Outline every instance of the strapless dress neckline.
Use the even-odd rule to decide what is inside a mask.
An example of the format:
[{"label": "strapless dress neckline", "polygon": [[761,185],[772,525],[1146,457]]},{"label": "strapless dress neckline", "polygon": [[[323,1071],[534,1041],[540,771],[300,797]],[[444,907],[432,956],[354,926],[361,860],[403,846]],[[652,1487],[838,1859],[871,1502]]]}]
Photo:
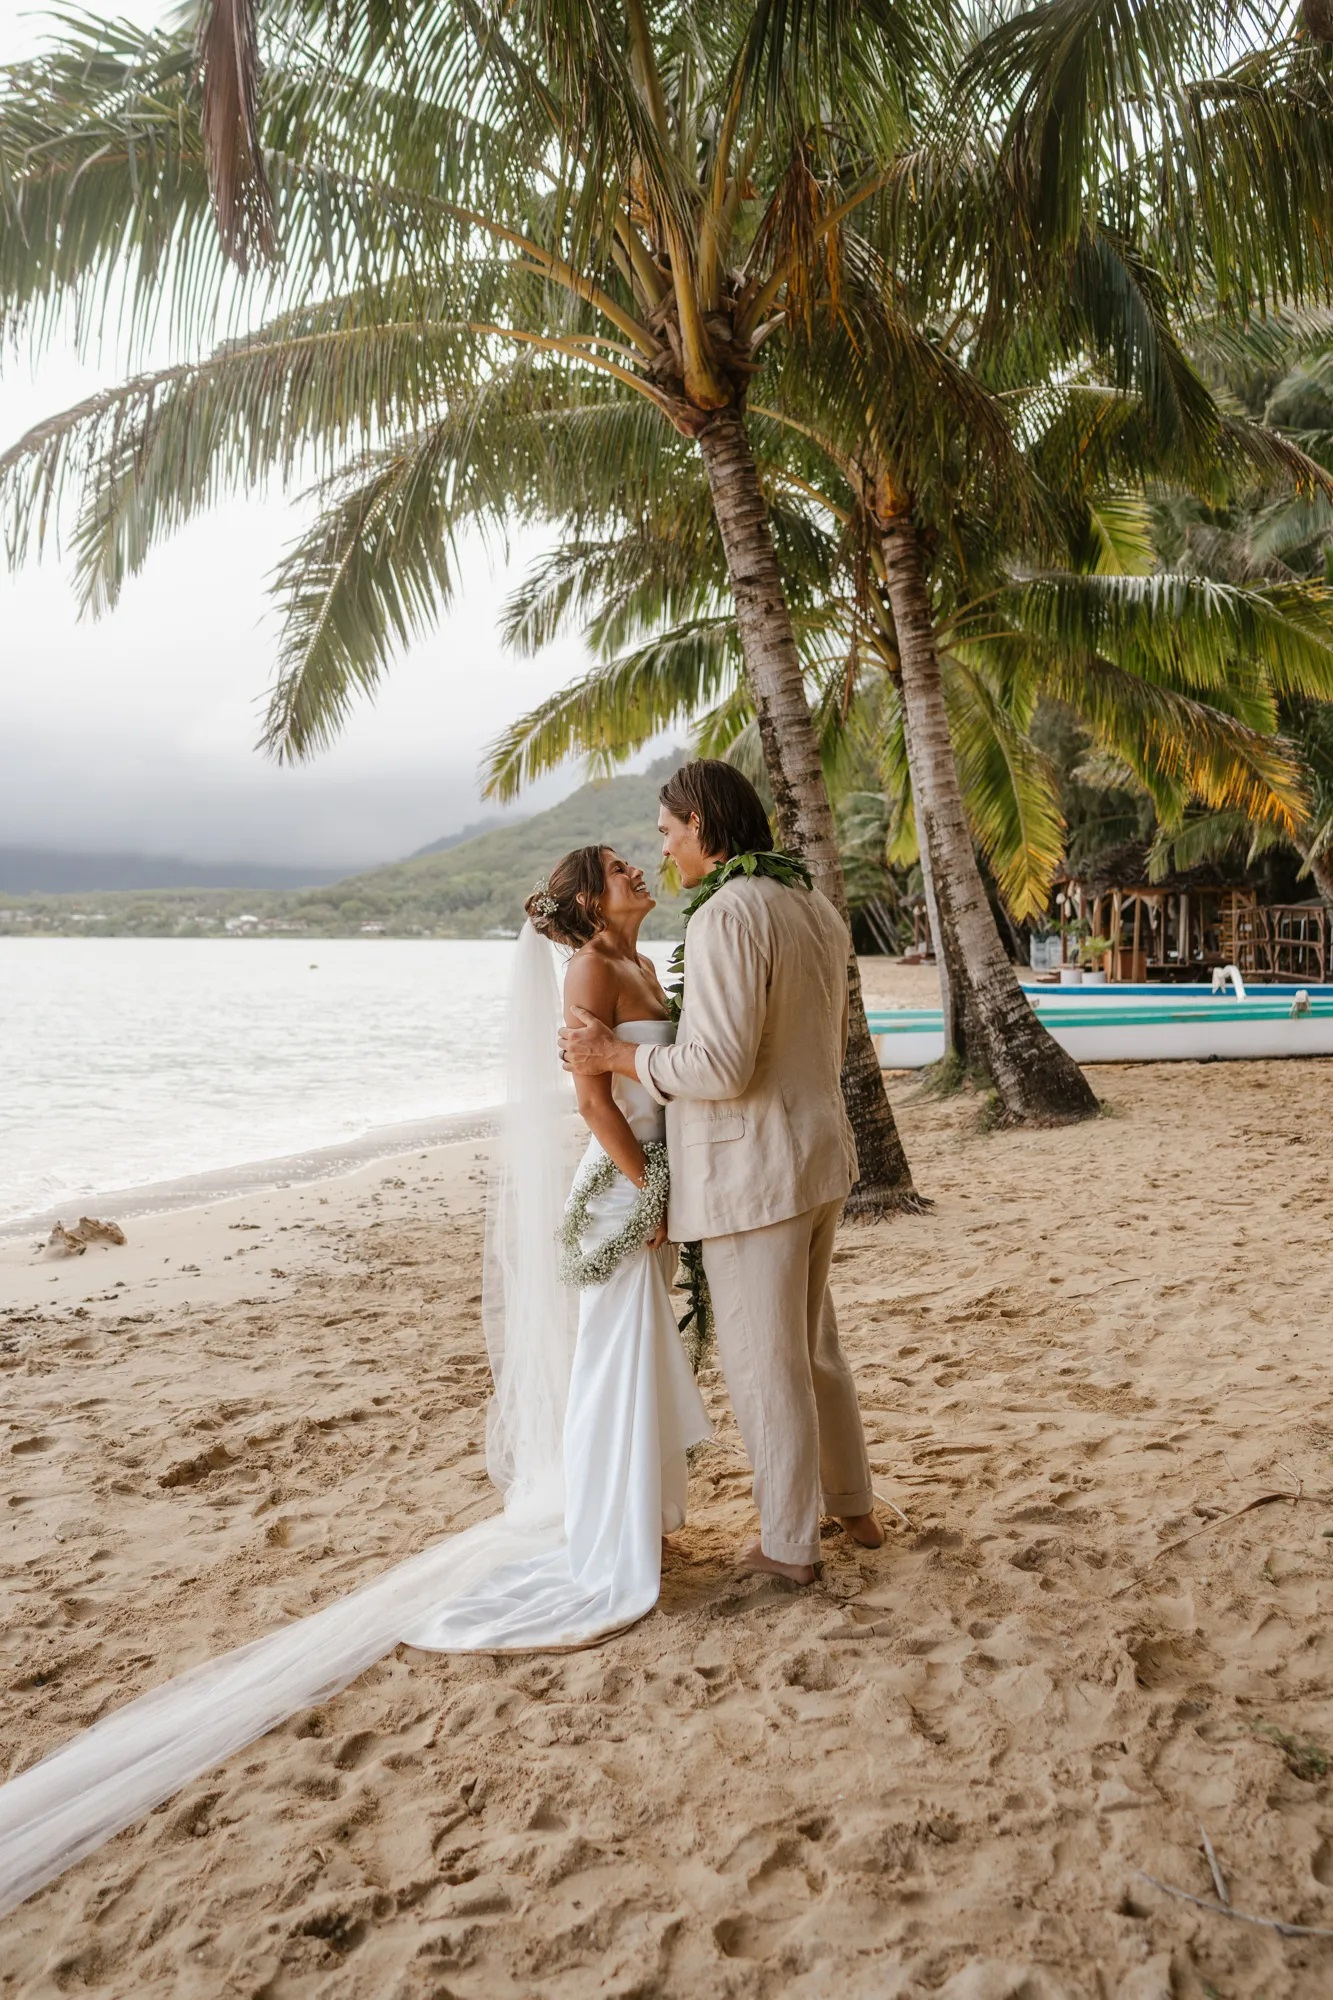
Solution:
[{"label": "strapless dress neckline", "polygon": [[613,1030],[616,1038],[636,1043],[647,1043],[657,1041],[671,1042],[675,1037],[675,1023],[668,1019],[644,1019],[622,1023]]}]

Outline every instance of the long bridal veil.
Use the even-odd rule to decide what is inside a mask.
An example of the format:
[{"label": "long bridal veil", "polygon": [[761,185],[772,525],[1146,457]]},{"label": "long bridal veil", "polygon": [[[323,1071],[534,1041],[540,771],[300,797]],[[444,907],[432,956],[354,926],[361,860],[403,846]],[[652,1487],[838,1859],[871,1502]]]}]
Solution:
[{"label": "long bridal veil", "polygon": [[563,1015],[556,950],[526,922],[519,940],[510,988],[507,1093],[488,1197],[482,1311],[494,1386],[487,1424],[487,1468],[512,1518],[559,1519],[563,1505],[563,1429],[578,1320],[578,1296],[559,1280],[554,1245],[585,1134],[572,1122],[573,1090],[559,1059],[557,1033]]},{"label": "long bridal veil", "polygon": [[504,1497],[504,1512],[430,1547],[326,1608],[185,1673],[111,1714],[0,1789],[0,1915],[177,1790],[294,1713],[332,1696],[447,1605],[504,1565],[556,1545],[563,1529],[562,1435],[577,1322],[577,1299],[557,1279],[554,1241],[572,1172],[571,1094],[558,1061],[559,983],[555,950],[526,924],[517,946],[510,994],[508,1091],[488,1196],[483,1315],[495,1386],[488,1416],[488,1468]]}]

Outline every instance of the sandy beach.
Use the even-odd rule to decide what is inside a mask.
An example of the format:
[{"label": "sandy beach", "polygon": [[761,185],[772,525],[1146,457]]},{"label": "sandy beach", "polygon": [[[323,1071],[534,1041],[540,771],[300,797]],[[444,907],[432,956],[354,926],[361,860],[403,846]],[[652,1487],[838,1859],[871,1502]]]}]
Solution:
[{"label": "sandy beach", "polygon": [[[673,1542],[659,1608],[630,1633],[577,1655],[444,1659],[401,1648],[340,1696],[276,1731],[121,1835],[0,1925],[0,1995],[506,2000],[504,1996],[944,1996],[944,2000],[1321,2000],[1333,1990],[1333,1939],[1284,1937],[1179,1900],[1145,1878],[1213,1899],[1205,1828],[1235,1911],[1333,1930],[1333,1412],[1328,1385],[1333,1064],[1120,1067],[1091,1073],[1111,1115],[1074,1131],[977,1133],[974,1100],[933,1101],[904,1076],[891,1089],[929,1214],[843,1231],[834,1276],[882,1493],[906,1512],[874,1555],[829,1534],[821,1580],[805,1593],[735,1573],[732,1556],[753,1531],[748,1475],[719,1377],[705,1383],[719,1431],[694,1465],[691,1522]],[[479,1323],[482,1139],[379,1159],[333,1177],[124,1221],[128,1244],[50,1264],[28,1234],[0,1244],[4,1579],[0,1741],[9,1774],[135,1693],[329,1599],[495,1505],[481,1453],[487,1373]],[[870,997],[929,1000],[933,981],[921,978]]]}]

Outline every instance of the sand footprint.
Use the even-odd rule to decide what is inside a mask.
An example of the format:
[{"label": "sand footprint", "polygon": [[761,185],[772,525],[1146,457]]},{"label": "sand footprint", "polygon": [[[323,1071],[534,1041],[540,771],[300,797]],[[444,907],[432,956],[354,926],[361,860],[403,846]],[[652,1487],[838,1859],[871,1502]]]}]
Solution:
[{"label": "sand footprint", "polygon": [[326,1535],[326,1524],[316,1517],[305,1515],[281,1515],[267,1526],[264,1537],[266,1544],[283,1549],[294,1549],[308,1546],[323,1541]]},{"label": "sand footprint", "polygon": [[226,1469],[237,1462],[242,1453],[230,1449],[224,1444],[218,1443],[205,1452],[174,1462],[158,1479],[158,1486],[168,1489],[199,1483],[214,1471]]},{"label": "sand footprint", "polygon": [[784,1946],[789,1934],[824,1887],[823,1870],[815,1877],[805,1865],[804,1845],[798,1837],[790,1836],[779,1840],[765,1859],[748,1876],[746,1886],[754,1906],[726,1914],[714,1923],[712,1934],[719,1951],[725,1958],[761,1962],[773,1958]]},{"label": "sand footprint", "polygon": [[713,1927],[713,1937],[719,1951],[727,1958],[760,1961],[771,1955],[777,1948],[790,1924],[773,1925],[761,1921],[748,1913],[736,1913],[718,1920]]},{"label": "sand footprint", "polygon": [[809,1648],[780,1662],[779,1670],[784,1684],[808,1692],[828,1692],[842,1685],[848,1677],[846,1667],[829,1653],[821,1648]]},{"label": "sand footprint", "polygon": [[354,1770],[366,1763],[377,1747],[380,1738],[373,1732],[365,1731],[351,1734],[342,1741],[334,1753],[333,1763],[340,1770]]},{"label": "sand footprint", "polygon": [[102,1602],[99,1598],[84,1596],[69,1596],[59,1600],[61,1608],[68,1620],[75,1623],[85,1623],[96,1619],[101,1614]]}]

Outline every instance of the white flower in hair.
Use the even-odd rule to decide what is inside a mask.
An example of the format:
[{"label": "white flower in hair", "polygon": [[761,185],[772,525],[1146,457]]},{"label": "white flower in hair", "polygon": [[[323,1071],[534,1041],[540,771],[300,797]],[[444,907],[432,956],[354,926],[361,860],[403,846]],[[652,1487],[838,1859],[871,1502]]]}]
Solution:
[{"label": "white flower in hair", "polygon": [[559,907],[557,899],[550,893],[549,882],[544,878],[536,885],[531,901],[537,913],[547,918],[555,916]]}]

